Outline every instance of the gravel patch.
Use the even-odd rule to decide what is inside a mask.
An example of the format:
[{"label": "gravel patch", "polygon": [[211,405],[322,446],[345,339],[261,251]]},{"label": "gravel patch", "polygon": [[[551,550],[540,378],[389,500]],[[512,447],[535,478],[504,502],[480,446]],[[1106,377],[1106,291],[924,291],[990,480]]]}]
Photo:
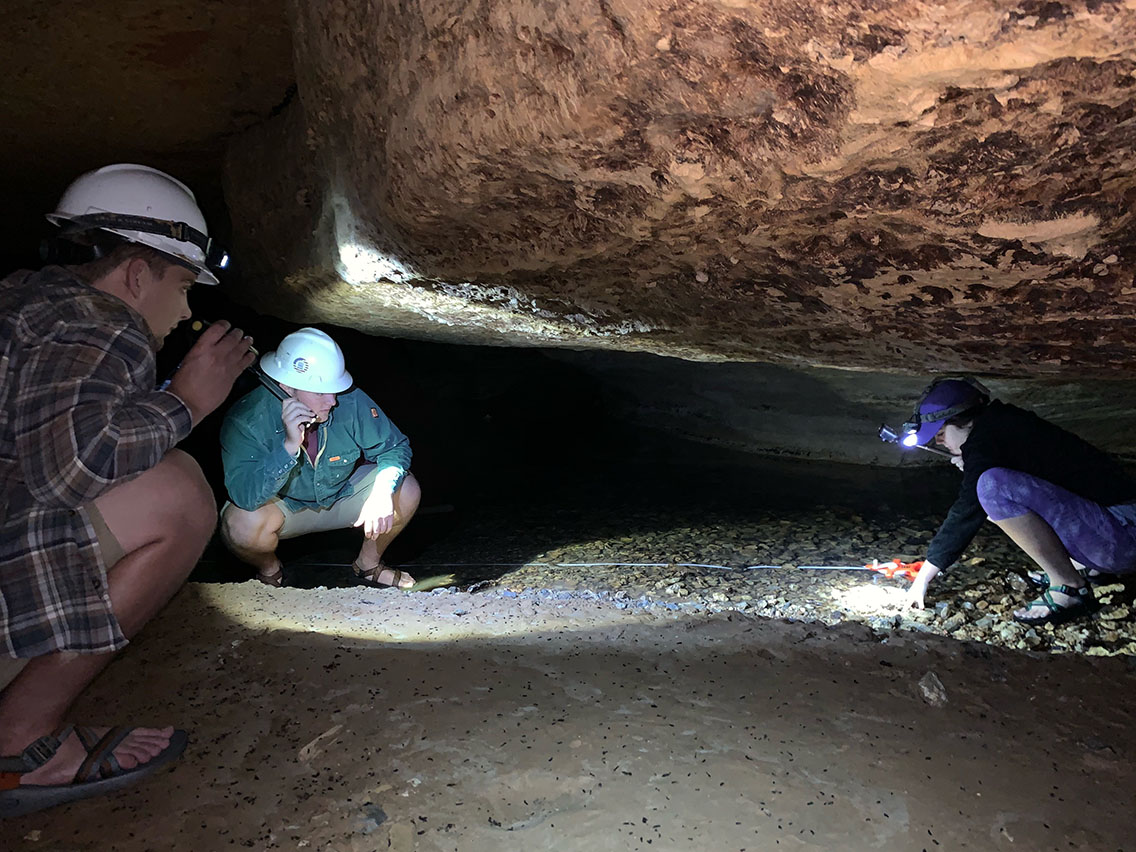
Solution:
[{"label": "gravel patch", "polygon": [[[1096,655],[1136,654],[1136,632],[1131,615],[1134,583],[1113,582],[1096,589],[1101,608],[1095,616],[1062,626],[1029,627],[1013,621],[1012,613],[1035,597],[1022,576],[1033,564],[994,527],[981,533],[958,564],[934,582],[922,612],[904,608],[908,582],[867,571],[803,570],[799,565],[862,565],[874,559],[917,560],[937,527],[938,517],[872,518],[837,508],[818,507],[805,510],[760,510],[745,520],[720,515],[681,525],[668,513],[623,518],[618,535],[591,538],[533,552],[533,542],[564,539],[570,518],[551,526],[537,519],[512,529],[482,530],[483,537],[458,537],[464,545],[460,553],[440,548],[403,567],[420,577],[449,570],[458,574],[459,587],[479,594],[564,599],[572,596],[614,601],[619,607],[716,612],[735,611],[773,618],[829,624],[861,622],[881,633],[902,630],[932,633],[1016,649]],[[581,524],[574,534],[595,534],[595,526]]]}]

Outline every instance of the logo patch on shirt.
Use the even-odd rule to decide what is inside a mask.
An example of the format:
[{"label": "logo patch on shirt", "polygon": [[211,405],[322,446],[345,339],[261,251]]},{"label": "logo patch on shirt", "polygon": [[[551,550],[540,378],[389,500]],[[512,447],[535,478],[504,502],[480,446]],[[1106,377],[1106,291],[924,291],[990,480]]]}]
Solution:
[{"label": "logo patch on shirt", "polygon": [[372,407],[370,410],[373,418],[377,418],[378,417],[378,413],[377,409]]},{"label": "logo patch on shirt", "polygon": [[335,462],[340,460],[341,456],[337,455],[332,457],[327,461],[331,462]]}]

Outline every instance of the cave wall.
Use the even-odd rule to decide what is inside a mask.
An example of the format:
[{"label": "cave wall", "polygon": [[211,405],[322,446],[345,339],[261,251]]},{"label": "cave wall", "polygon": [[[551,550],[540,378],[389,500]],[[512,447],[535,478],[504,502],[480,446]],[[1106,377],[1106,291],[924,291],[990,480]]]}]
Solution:
[{"label": "cave wall", "polygon": [[[697,447],[716,448],[743,456],[777,456],[790,460],[894,466],[944,466],[943,460],[923,451],[903,450],[878,438],[881,423],[896,427],[906,420],[928,379],[922,376],[816,368],[794,368],[758,363],[702,363],[645,354],[573,351],[549,352],[550,358],[574,366],[594,384],[602,398],[602,416],[660,436],[653,445],[675,453],[675,440],[688,443],[685,452],[697,457]],[[990,378],[984,381],[995,398],[1026,408],[1118,456],[1136,463],[1136,382],[1128,379],[1063,381],[1022,378]]]},{"label": "cave wall", "polygon": [[[4,187],[5,258],[34,263],[36,235],[26,233],[78,172],[112,161],[137,160],[170,170],[193,185],[221,235],[231,209],[236,266],[222,289],[266,314],[424,340],[564,348],[610,395],[607,413],[709,445],[811,458],[893,462],[873,433],[880,419],[898,420],[930,372],[976,371],[993,377],[992,386],[1115,451],[1130,453],[1134,239],[1132,229],[1136,2],[745,2],[537,2],[206,0],[188,7],[152,0],[10,2],[0,58],[0,182]],[[591,361],[593,349],[631,350],[632,358]]]},{"label": "cave wall", "polygon": [[190,4],[149,0],[5,0],[0,38],[0,182],[5,203],[0,206],[0,264],[9,269],[36,265],[44,213],[51,211],[69,182],[82,172],[115,162],[139,162],[169,171],[192,186],[214,232],[228,239],[227,213],[221,189],[222,157],[230,137],[269,118],[286,101],[294,84],[291,31],[281,0],[197,0]]}]

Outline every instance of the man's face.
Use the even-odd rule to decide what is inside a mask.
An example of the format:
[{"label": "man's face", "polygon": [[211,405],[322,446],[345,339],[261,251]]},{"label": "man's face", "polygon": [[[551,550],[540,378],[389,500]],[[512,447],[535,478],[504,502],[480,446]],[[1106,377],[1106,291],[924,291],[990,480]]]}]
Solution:
[{"label": "man's face", "polygon": [[133,307],[142,314],[160,345],[171,331],[182,321],[190,318],[191,314],[188,305],[188,293],[197,277],[197,273],[182,266],[171,264],[159,276],[145,261],[137,260],[139,267],[134,270],[138,276],[138,293]]},{"label": "man's face", "polygon": [[337,394],[320,393],[291,389],[292,395],[315,413],[317,422],[325,422],[328,418],[330,411],[337,403]]}]

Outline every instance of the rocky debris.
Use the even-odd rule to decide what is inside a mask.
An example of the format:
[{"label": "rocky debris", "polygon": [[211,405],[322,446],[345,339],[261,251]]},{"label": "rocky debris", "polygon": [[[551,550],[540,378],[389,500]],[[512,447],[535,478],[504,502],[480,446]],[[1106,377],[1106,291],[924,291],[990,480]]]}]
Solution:
[{"label": "rocky debris", "polygon": [[935,673],[929,671],[918,681],[918,688],[921,696],[928,704],[938,707],[945,705],[947,702],[947,695],[946,690],[941,681]]},{"label": "rocky debris", "polygon": [[[464,586],[488,594],[536,596],[597,596],[627,607],[743,612],[765,617],[836,625],[853,621],[867,624],[883,639],[900,631],[936,634],[1027,651],[1082,653],[1092,655],[1136,655],[1136,628],[1130,612],[1136,584],[1117,582],[1096,587],[1100,611],[1093,617],[1058,626],[1031,627],[1014,621],[1013,613],[1035,597],[1022,576],[1033,564],[994,527],[985,527],[959,563],[932,583],[923,611],[906,608],[908,583],[863,570],[801,570],[798,565],[855,565],[896,556],[906,561],[917,559],[937,528],[938,516],[868,516],[841,509],[818,507],[791,511],[761,510],[748,519],[707,516],[682,522],[667,514],[629,514],[621,526],[625,533],[587,540],[583,529],[570,528],[572,517],[563,515],[555,528],[534,519],[514,532],[481,529],[482,539],[462,537],[462,560],[483,565],[488,561],[481,548],[491,547],[499,561],[517,563],[489,581],[483,567],[455,568]],[[533,553],[530,542],[553,537],[561,540],[575,536],[574,543]],[[409,565],[407,569],[425,575],[429,569]]]}]

